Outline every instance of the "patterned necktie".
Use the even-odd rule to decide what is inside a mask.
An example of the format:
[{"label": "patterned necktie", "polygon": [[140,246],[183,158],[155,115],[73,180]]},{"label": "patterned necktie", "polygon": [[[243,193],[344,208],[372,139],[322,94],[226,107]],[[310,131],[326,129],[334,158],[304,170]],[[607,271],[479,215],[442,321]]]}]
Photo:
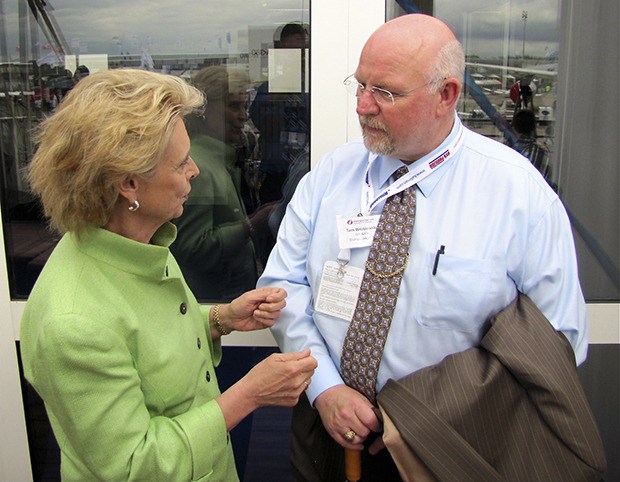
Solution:
[{"label": "patterned necktie", "polygon": [[[340,365],[341,375],[346,384],[362,393],[374,404],[375,398],[375,390],[379,365],[395,307],[402,277],[409,260],[409,247],[414,224],[416,203],[415,186],[411,186],[405,190],[388,198],[381,213],[368,256],[356,308],[345,338]],[[394,177],[399,178],[408,172],[407,167],[400,167]]]}]

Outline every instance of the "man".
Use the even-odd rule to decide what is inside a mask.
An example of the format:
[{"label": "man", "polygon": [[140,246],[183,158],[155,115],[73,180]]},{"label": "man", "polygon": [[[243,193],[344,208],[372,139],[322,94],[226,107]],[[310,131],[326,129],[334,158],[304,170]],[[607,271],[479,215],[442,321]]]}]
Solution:
[{"label": "man", "polygon": [[[381,428],[372,402],[363,394],[345,384],[341,367],[345,353],[343,348],[352,317],[372,239],[366,232],[394,192],[415,182],[415,220],[407,255],[400,269],[402,277],[374,388],[378,392],[390,378],[397,379],[442,360],[445,356],[477,346],[487,327],[487,320],[510,304],[519,291],[528,295],[572,345],[577,363],[584,361],[587,348],[586,308],[579,284],[574,245],[568,219],[560,200],[530,163],[512,149],[465,129],[456,115],[456,104],[461,92],[464,69],[463,49],[447,26],[433,17],[417,14],[398,17],[380,27],[365,44],[352,81],[357,97],[357,108],[364,141],[351,142],[326,155],[300,183],[283,220],[276,245],[258,285],[285,287],[288,293],[287,306],[272,332],[284,352],[310,347],[319,364],[304,398],[293,414],[293,462],[298,480],[342,480],[342,450],[323,450],[324,456],[306,456],[318,445],[328,443],[316,433],[324,429],[334,442],[348,449],[361,450]],[[399,480],[379,439],[363,457],[364,480]],[[393,173],[404,165],[410,173],[394,182]],[[378,275],[371,282],[395,275]]]},{"label": "man", "polygon": [[524,156],[540,171],[544,178],[550,181],[551,177],[551,170],[549,162],[549,151],[537,142],[536,121],[535,113],[531,110],[527,109],[517,110],[513,117],[512,126],[517,138],[517,142],[513,147]]},{"label": "man", "polygon": [[[260,133],[259,142],[262,155],[260,169],[263,176],[259,194],[261,203],[279,201],[283,198],[282,187],[289,173],[291,166],[308,145],[309,111],[309,95],[304,87],[305,79],[304,56],[309,44],[309,33],[307,25],[291,21],[276,31],[274,42],[274,49],[285,49],[291,52],[298,51],[300,63],[288,62],[277,66],[285,71],[285,77],[298,78],[302,89],[297,92],[279,90],[277,83],[273,83],[281,73],[274,71],[270,72],[270,81],[262,83],[257,89],[256,95],[249,109],[250,117]],[[289,72],[296,67],[295,71]]]}]

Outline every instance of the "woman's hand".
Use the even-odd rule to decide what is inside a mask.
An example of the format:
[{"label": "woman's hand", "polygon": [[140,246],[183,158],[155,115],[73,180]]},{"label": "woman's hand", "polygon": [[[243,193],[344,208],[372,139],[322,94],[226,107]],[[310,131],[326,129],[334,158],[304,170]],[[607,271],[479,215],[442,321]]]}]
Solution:
[{"label": "woman's hand", "polygon": [[258,408],[266,406],[280,406],[293,407],[298,401],[299,397],[308,386],[317,364],[316,359],[310,355],[310,349],[299,352],[273,354],[256,365],[240,380],[223,393],[217,400],[224,415],[228,431],[235,426],[244,418]]},{"label": "woman's hand", "polygon": [[280,315],[282,310],[286,304],[285,299],[287,295],[286,291],[281,288],[274,288],[262,287],[247,292],[235,299],[230,303],[225,305],[221,305],[219,309],[220,324],[228,333],[234,330],[241,331],[249,331],[267,328],[272,326]]},{"label": "woman's hand", "polygon": [[249,398],[254,400],[257,407],[272,406],[280,406],[293,407],[298,401],[299,397],[309,385],[317,363],[316,359],[311,356],[309,348],[301,352],[285,353],[274,353],[253,367],[239,383],[246,383],[249,391]]}]

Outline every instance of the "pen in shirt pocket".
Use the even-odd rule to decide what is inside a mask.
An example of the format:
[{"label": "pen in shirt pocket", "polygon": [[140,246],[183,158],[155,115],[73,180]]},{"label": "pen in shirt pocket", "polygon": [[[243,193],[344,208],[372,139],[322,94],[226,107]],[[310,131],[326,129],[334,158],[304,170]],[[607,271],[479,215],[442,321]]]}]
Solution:
[{"label": "pen in shirt pocket", "polygon": [[439,249],[437,250],[434,262],[432,273],[433,276],[436,275],[438,267],[440,256],[441,255],[445,254],[445,246],[441,245]]}]

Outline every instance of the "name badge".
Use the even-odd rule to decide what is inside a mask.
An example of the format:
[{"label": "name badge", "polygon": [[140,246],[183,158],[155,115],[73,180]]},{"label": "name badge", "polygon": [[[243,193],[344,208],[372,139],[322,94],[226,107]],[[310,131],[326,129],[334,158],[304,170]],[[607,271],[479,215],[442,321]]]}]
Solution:
[{"label": "name badge", "polygon": [[353,318],[364,272],[364,270],[359,268],[340,264],[334,261],[327,261],[324,266],[318,293],[317,297],[315,301],[314,309],[319,312],[349,321]]},{"label": "name badge", "polygon": [[373,240],[374,234],[379,221],[380,215],[370,215],[366,216],[346,217],[341,216],[337,216],[337,224],[340,250],[363,247],[367,247],[371,245]]}]

